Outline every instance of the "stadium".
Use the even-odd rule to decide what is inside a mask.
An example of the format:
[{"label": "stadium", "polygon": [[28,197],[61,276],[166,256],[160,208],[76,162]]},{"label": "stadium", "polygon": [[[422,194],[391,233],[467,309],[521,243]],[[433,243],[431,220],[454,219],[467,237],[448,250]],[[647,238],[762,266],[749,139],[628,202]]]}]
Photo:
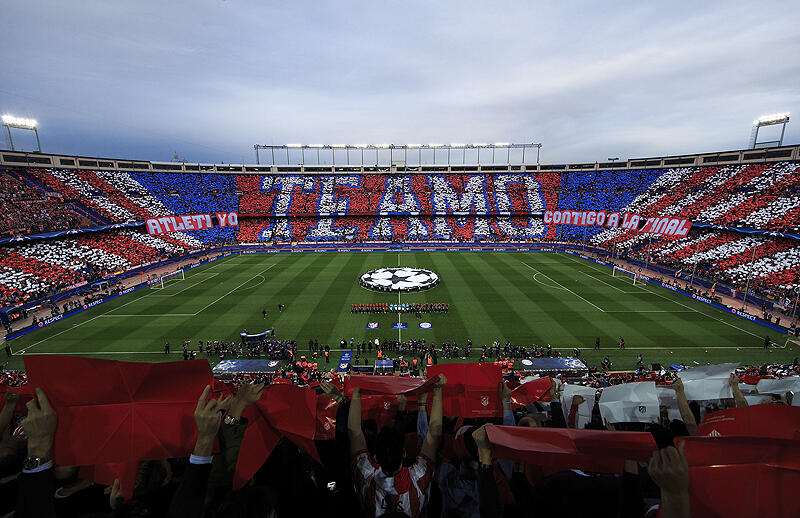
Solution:
[{"label": "stadium", "polygon": [[[800,482],[800,395],[800,145],[794,143],[789,111],[756,117],[746,147],[596,160],[545,160],[549,134],[541,142],[256,144],[243,162],[141,159],[138,153],[104,156],[31,118],[9,113],[25,96],[0,90],[6,143],[0,142],[0,319],[4,327],[0,460],[0,516],[387,516],[532,516],[559,512],[571,516],[798,516],[800,507],[788,491]],[[359,135],[329,130],[321,136],[338,141]],[[428,135],[421,120],[417,142]],[[101,127],[125,127],[124,119]]]},{"label": "stadium", "polygon": [[[18,355],[9,364],[20,368],[24,354],[75,354],[140,361],[175,360],[161,350],[168,341],[179,356],[182,342],[223,342],[238,345],[240,332],[273,329],[277,338],[297,341],[298,351],[310,357],[309,339],[340,350],[340,342],[425,340],[435,344],[472,342],[472,360],[496,342],[525,348],[517,359],[535,357],[534,344],[570,355],[576,347],[595,365],[608,355],[619,370],[635,368],[638,355],[661,365],[740,361],[750,364],[791,361],[796,355],[792,332],[796,313],[800,214],[793,200],[798,181],[797,146],[761,150],[633,160],[623,163],[538,165],[212,166],[164,164],[3,152],[5,191],[20,192],[27,226],[4,239],[2,285],[8,311],[7,338]],[[684,238],[600,225],[555,224],[550,214],[564,211],[639,214],[644,219],[674,214],[693,223]],[[358,278],[371,269],[402,266],[436,271],[441,282],[427,291],[365,290]],[[149,234],[144,221],[185,214],[214,214],[214,228]],[[450,312],[422,317],[412,313],[352,314],[350,305],[449,303]],[[218,221],[217,213],[237,213],[236,226]],[[201,352],[214,363],[227,354]],[[374,366],[377,350],[360,357]],[[15,166],[21,161],[50,167]],[[620,335],[626,340],[626,350],[617,347]],[[447,360],[467,359],[463,353]]]}]

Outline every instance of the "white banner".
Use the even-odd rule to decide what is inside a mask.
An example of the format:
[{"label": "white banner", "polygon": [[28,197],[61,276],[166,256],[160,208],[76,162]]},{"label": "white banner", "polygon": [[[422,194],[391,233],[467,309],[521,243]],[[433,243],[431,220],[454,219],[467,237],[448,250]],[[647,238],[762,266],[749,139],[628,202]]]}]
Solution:
[{"label": "white banner", "polygon": [[730,375],[740,363],[727,363],[729,364],[710,365],[687,369],[679,372],[678,375],[683,382],[685,393],[688,401],[699,401],[732,398],[733,396],[729,381]]},{"label": "white banner", "polygon": [[800,376],[790,376],[780,379],[761,379],[756,386],[759,394],[768,394],[783,395],[787,392],[793,392],[792,406],[800,406]]},{"label": "white banner", "polygon": [[675,389],[669,386],[656,385],[656,394],[658,398],[660,407],[667,407],[668,417],[671,420],[682,420],[678,405],[677,395]]},{"label": "white banner", "polygon": [[627,422],[657,422],[659,417],[659,401],[654,382],[636,382],[617,385],[604,388],[599,401],[600,412],[604,420],[612,423]]},{"label": "white banner", "polygon": [[576,420],[576,428],[584,428],[591,420],[592,411],[595,401],[596,389],[589,387],[575,385],[563,384],[564,389],[561,396],[561,403],[565,418],[568,422],[569,418],[569,414],[572,403],[573,396],[578,395],[582,396],[585,401],[578,406],[578,412]]}]

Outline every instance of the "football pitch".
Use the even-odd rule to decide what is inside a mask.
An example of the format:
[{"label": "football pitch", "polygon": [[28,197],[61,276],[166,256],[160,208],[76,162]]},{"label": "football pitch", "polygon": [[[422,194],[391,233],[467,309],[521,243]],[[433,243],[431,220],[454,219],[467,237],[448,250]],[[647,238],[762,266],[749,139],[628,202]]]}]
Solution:
[{"label": "football pitch", "polygon": [[[339,361],[339,340],[420,339],[432,342],[456,341],[462,349],[470,337],[474,343],[471,358],[451,361],[478,361],[482,345],[498,341],[527,346],[551,344],[568,357],[577,346],[594,366],[609,354],[615,370],[633,368],[640,352],[646,364],[742,362],[746,364],[789,362],[798,354],[792,344],[784,348],[785,335],[650,283],[633,285],[631,278],[613,277],[610,268],[561,252],[339,252],[232,255],[186,272],[185,280],[169,282],[164,289],[143,288],[11,341],[16,356],[7,363],[9,368],[21,368],[24,354],[72,354],[120,360],[161,361],[182,359],[182,342],[189,339],[194,350],[198,340],[236,341],[243,328],[254,334],[274,326],[277,338],[297,340],[300,353],[307,352],[309,338],[331,346],[331,367]],[[358,285],[359,275],[369,270],[396,265],[429,269],[440,275],[440,285],[425,291],[398,294],[371,291]],[[399,320],[408,324],[408,329],[392,329],[398,314],[350,314],[350,304],[398,303],[449,302],[448,314],[401,314]],[[762,348],[766,334],[777,344],[768,350]],[[618,336],[624,336],[627,349],[617,349]],[[172,355],[163,354],[163,342],[171,343]],[[600,337],[601,350],[594,350],[595,337]],[[369,322],[378,322],[379,329],[367,329]],[[420,328],[422,322],[431,323],[428,329]],[[286,305],[281,313],[278,304]]]}]

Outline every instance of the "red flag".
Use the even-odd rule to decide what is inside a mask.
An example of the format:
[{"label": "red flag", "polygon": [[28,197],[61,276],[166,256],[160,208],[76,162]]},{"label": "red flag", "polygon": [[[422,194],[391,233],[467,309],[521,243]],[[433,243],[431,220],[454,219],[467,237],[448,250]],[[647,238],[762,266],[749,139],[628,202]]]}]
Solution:
[{"label": "red flag", "polygon": [[338,408],[338,403],[325,395],[317,395],[316,424],[315,440],[329,440],[334,439],[335,435],[336,419]]},{"label": "red flag", "polygon": [[280,435],[254,406],[246,408],[242,415],[248,419],[248,424],[241,445],[233,480],[233,490],[240,489],[251,479],[264,463],[280,440]]},{"label": "red flag", "polygon": [[549,466],[565,470],[576,469],[614,473],[620,473],[624,467],[625,460],[648,461],[657,447],[651,434],[643,432],[619,432],[554,428],[534,428],[524,427],[490,426],[486,431],[492,446],[493,456],[543,466]]},{"label": "red flag", "polygon": [[443,414],[450,416],[475,417],[493,417],[502,416],[502,404],[498,395],[499,384],[502,380],[501,370],[499,366],[479,363],[463,364],[449,364],[433,365],[426,370],[429,379],[438,377],[440,373],[445,375],[447,382],[443,389]]},{"label": "red flag", "polygon": [[160,363],[125,362],[65,356],[29,356],[24,359],[30,386],[42,388],[59,416],[54,443],[54,459],[58,465],[76,465],[80,466],[187,456],[192,451],[196,436],[196,425],[193,416],[197,401],[205,386],[214,383],[207,360]]},{"label": "red flag", "polygon": [[252,477],[268,458],[281,436],[285,436],[315,459],[319,459],[314,440],[317,428],[317,394],[311,389],[290,385],[280,384],[267,387],[258,402],[250,408],[247,415],[249,423],[242,441],[234,481],[236,490]]},{"label": "red flag", "polygon": [[369,420],[376,420],[378,429],[394,424],[398,408],[397,396],[394,395],[368,394],[362,396],[362,421]]},{"label": "red flag", "polygon": [[527,382],[512,390],[511,397],[512,405],[515,407],[524,406],[543,399],[546,395],[549,401],[549,393],[552,383],[549,377],[545,377]]},{"label": "red flag", "polygon": [[782,439],[800,439],[800,407],[781,405],[756,405],[747,407],[735,408],[714,412],[706,416],[697,428],[696,436],[737,436],[758,437]]},{"label": "red flag", "polygon": [[690,472],[690,494],[693,516],[718,517],[760,518],[778,516],[800,516],[800,499],[796,498],[797,489],[800,485],[800,448],[797,441],[784,439],[744,437],[687,437],[685,450]]},{"label": "red flag", "polygon": [[396,376],[368,376],[354,377],[350,376],[345,381],[345,388],[347,396],[352,396],[353,388],[358,387],[362,389],[362,394],[379,394],[396,395],[401,394],[406,395],[423,393],[431,391],[434,384],[437,380],[433,378],[426,380],[419,378],[415,378]]}]

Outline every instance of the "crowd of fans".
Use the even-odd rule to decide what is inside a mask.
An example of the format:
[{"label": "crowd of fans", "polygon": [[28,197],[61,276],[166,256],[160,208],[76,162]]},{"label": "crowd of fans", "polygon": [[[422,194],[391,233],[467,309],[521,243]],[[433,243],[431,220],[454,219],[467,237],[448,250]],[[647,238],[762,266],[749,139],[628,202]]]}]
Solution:
[{"label": "crowd of fans", "polygon": [[0,171],[0,204],[4,217],[0,223],[0,232],[5,236],[40,233],[49,231],[87,227],[92,223],[68,205],[62,202],[56,196],[52,197],[41,191],[32,187],[19,178],[15,178],[12,172],[6,170],[5,175]]},{"label": "crowd of fans", "polygon": [[[706,468],[683,441],[699,433],[708,417],[731,407],[745,411],[756,401],[785,408],[784,419],[797,419],[792,391],[757,392],[758,382],[800,374],[799,363],[731,368],[723,381],[733,397],[711,400],[693,400],[687,384],[675,371],[565,375],[546,378],[520,378],[511,371],[503,379],[465,365],[473,376],[487,376],[486,381],[459,379],[457,371],[428,367],[428,383],[424,378],[332,375],[301,356],[274,375],[257,374],[235,375],[227,386],[208,385],[194,406],[194,424],[184,440],[187,457],[154,458],[127,464],[96,465],[91,469],[53,464],[54,445],[65,445],[56,437],[73,412],[39,388],[30,389],[22,372],[2,371],[0,387],[5,393],[0,418],[0,512],[20,517],[117,516],[221,517],[362,516],[377,517],[458,516],[481,517],[556,515],[579,516],[673,517],[704,516],[727,498],[743,507],[749,505],[734,492],[725,495],[708,492],[706,470],[724,469],[725,459],[720,453]],[[666,391],[657,415],[648,420],[614,418],[603,410],[604,389],[632,382],[654,382]],[[577,442],[583,438],[609,445],[610,450],[597,449],[589,456],[579,453],[552,434]],[[775,516],[796,507],[785,493],[769,506]],[[189,413],[161,418],[163,422],[191,417]],[[520,437],[515,451],[504,434]],[[468,410],[470,400],[480,409],[488,406],[499,411]],[[285,382],[295,386],[291,391],[274,391]],[[782,437],[793,430],[776,430],[770,437]],[[636,453],[639,442],[647,443],[644,454]],[[749,483],[728,481],[728,489]],[[713,448],[713,436],[703,443]],[[282,406],[273,397],[287,398]],[[288,413],[276,407],[290,405]]]},{"label": "crowd of fans", "polygon": [[37,221],[46,220],[56,226],[81,227],[48,211],[20,208],[19,200],[48,200],[46,192],[54,192],[65,201],[55,204],[81,219],[63,203],[74,203],[101,223],[132,221],[168,214],[239,211],[240,226],[178,233],[153,237],[139,231],[114,232],[41,241],[5,249],[4,255],[16,254],[0,265],[0,291],[7,304],[59,290],[82,281],[82,264],[92,264],[105,271],[118,271],[204,246],[273,242],[514,242],[540,240],[583,242],[636,259],[683,269],[737,287],[747,283],[753,291],[776,299],[789,298],[800,273],[800,247],[794,239],[721,230],[695,230],[683,240],[665,239],[618,229],[546,225],[532,214],[546,209],[597,210],[629,212],[649,216],[672,214],[702,222],[790,232],[800,228],[800,176],[795,162],[660,169],[656,170],[481,174],[477,173],[422,174],[274,175],[196,174],[26,168],[9,170],[0,176],[3,203],[11,210],[22,210],[21,220],[25,232],[38,231]]},{"label": "crowd of fans", "polygon": [[178,257],[192,250],[196,247],[173,236],[151,236],[140,231],[124,230],[120,231],[106,231],[59,239],[39,241],[31,244],[8,246],[0,249],[0,300],[3,306],[13,306],[26,301],[47,297],[70,287],[94,281],[111,274],[123,272],[141,265],[164,259]]}]

